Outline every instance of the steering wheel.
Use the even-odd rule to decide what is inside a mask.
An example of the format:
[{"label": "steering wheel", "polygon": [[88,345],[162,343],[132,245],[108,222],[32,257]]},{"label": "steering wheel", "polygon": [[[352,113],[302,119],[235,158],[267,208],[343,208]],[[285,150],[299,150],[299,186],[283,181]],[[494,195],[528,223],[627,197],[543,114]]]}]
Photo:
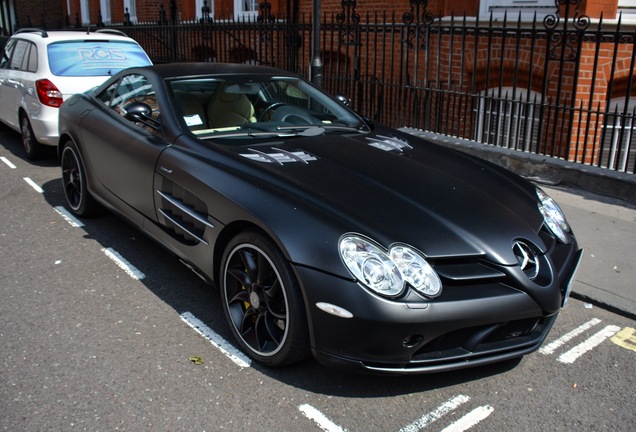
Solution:
[{"label": "steering wheel", "polygon": [[282,102],[274,102],[266,107],[259,115],[257,118],[257,121],[262,121],[266,114],[282,106],[288,105],[288,103]]}]

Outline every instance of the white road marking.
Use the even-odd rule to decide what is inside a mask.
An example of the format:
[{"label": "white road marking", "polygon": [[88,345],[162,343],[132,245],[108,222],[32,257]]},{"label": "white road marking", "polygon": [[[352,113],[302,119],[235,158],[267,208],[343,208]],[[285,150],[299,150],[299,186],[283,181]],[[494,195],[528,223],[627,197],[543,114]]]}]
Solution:
[{"label": "white road marking", "polygon": [[5,163],[8,167],[12,169],[16,169],[16,166],[5,157],[0,157],[0,160]]},{"label": "white road marking", "polygon": [[82,227],[85,225],[80,220],[75,217],[67,210],[62,206],[58,206],[54,207],[54,209],[57,213],[61,215],[72,227]]},{"label": "white road marking", "polygon": [[561,355],[558,359],[559,362],[571,364],[582,355],[598,346],[607,339],[610,338],[620,330],[620,327],[613,325],[609,325],[582,343],[576,346],[567,352]]},{"label": "white road marking", "polygon": [[145,278],[145,274],[136,268],[126,260],[117,252],[111,248],[105,248],[101,250],[122,269],[130,276],[134,279],[141,280]]},{"label": "white road marking", "polygon": [[457,395],[442,404],[435,409],[409,425],[402,428],[399,432],[415,432],[425,428],[444,415],[452,411],[470,399],[470,397],[463,395]]},{"label": "white road marking", "polygon": [[467,430],[474,426],[486,418],[494,411],[493,407],[489,405],[485,405],[477,408],[472,411],[464,416],[441,431],[442,432],[462,432]]},{"label": "white road marking", "polygon": [[571,331],[554,341],[542,348],[541,348],[539,352],[546,355],[551,354],[557,349],[566,343],[590,328],[595,325],[599,324],[601,320],[597,318],[594,318]]},{"label": "white road marking", "polygon": [[328,432],[346,432],[347,430],[337,425],[332,422],[323,414],[311,405],[305,404],[300,406],[299,405],[299,410],[308,418],[316,423],[323,431]]},{"label": "white road marking", "polygon": [[41,187],[34,182],[34,181],[27,177],[24,178],[24,179],[27,183],[28,184],[39,193],[43,193],[44,191]]},{"label": "white road marking", "polygon": [[251,366],[251,359],[241,352],[219,335],[207,326],[190,312],[185,312],[181,314],[182,320],[209,341],[224,354],[239,366],[243,368]]}]

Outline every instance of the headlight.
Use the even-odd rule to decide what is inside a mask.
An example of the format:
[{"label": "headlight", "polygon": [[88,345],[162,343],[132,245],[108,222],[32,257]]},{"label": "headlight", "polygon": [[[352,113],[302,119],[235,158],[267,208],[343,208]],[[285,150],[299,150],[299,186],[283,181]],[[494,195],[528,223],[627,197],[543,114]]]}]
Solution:
[{"label": "headlight", "polygon": [[340,256],[348,269],[358,281],[375,292],[388,297],[395,297],[403,293],[407,283],[421,293],[429,297],[436,297],[441,291],[441,282],[438,276],[422,255],[412,247],[404,244],[393,244],[388,251],[372,241],[356,234],[346,234],[341,239],[339,245]]},{"label": "headlight", "polygon": [[545,223],[554,235],[563,243],[570,243],[570,238],[567,234],[571,231],[570,227],[566,219],[564,214],[555,201],[541,190],[537,189],[537,195],[540,201],[538,205],[540,211],[544,218]]}]

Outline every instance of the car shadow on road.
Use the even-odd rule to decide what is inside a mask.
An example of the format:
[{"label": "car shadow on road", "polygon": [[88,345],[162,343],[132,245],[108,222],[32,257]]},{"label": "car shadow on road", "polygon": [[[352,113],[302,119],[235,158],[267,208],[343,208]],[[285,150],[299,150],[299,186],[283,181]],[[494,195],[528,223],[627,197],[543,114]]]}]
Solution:
[{"label": "car shadow on road", "polygon": [[[220,296],[217,290],[202,280],[185,266],[172,254],[123,220],[104,210],[103,214],[96,217],[82,219],[85,239],[95,240],[101,248],[113,248],[146,277],[140,281],[151,292],[180,315],[188,311],[226,340],[233,344],[234,339],[223,315]],[[510,361],[481,367],[449,372],[423,375],[393,376],[368,375],[323,366],[312,358],[298,364],[282,368],[268,368],[252,362],[251,369],[280,382],[310,392],[328,395],[350,397],[379,397],[399,395],[432,390],[469,382],[505,373],[515,368],[519,361]],[[66,206],[61,179],[57,178],[43,185],[45,199],[53,207]],[[187,325],[181,321],[176,321],[174,325]],[[121,270],[113,265],[113,272]]]},{"label": "car shadow on road", "polygon": [[21,143],[21,137],[18,132],[14,131],[4,124],[0,124],[0,141],[5,148],[7,150],[14,156],[25,161],[35,166],[50,167],[58,165],[57,156],[57,149],[53,146],[43,146],[41,157],[36,160],[28,160],[24,149]]}]

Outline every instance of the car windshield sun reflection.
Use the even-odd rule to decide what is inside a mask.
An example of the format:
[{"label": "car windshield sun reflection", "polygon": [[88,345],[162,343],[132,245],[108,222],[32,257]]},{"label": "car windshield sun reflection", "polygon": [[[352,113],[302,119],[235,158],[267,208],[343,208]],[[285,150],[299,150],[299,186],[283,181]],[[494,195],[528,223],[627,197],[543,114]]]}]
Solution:
[{"label": "car windshield sun reflection", "polygon": [[179,79],[171,82],[172,89],[187,130],[202,139],[246,137],[268,137],[317,136],[334,132],[368,132],[366,125],[362,119],[340,102],[319,91],[306,82],[298,78],[268,76],[253,78],[242,77],[242,82],[235,77],[224,77]]}]

